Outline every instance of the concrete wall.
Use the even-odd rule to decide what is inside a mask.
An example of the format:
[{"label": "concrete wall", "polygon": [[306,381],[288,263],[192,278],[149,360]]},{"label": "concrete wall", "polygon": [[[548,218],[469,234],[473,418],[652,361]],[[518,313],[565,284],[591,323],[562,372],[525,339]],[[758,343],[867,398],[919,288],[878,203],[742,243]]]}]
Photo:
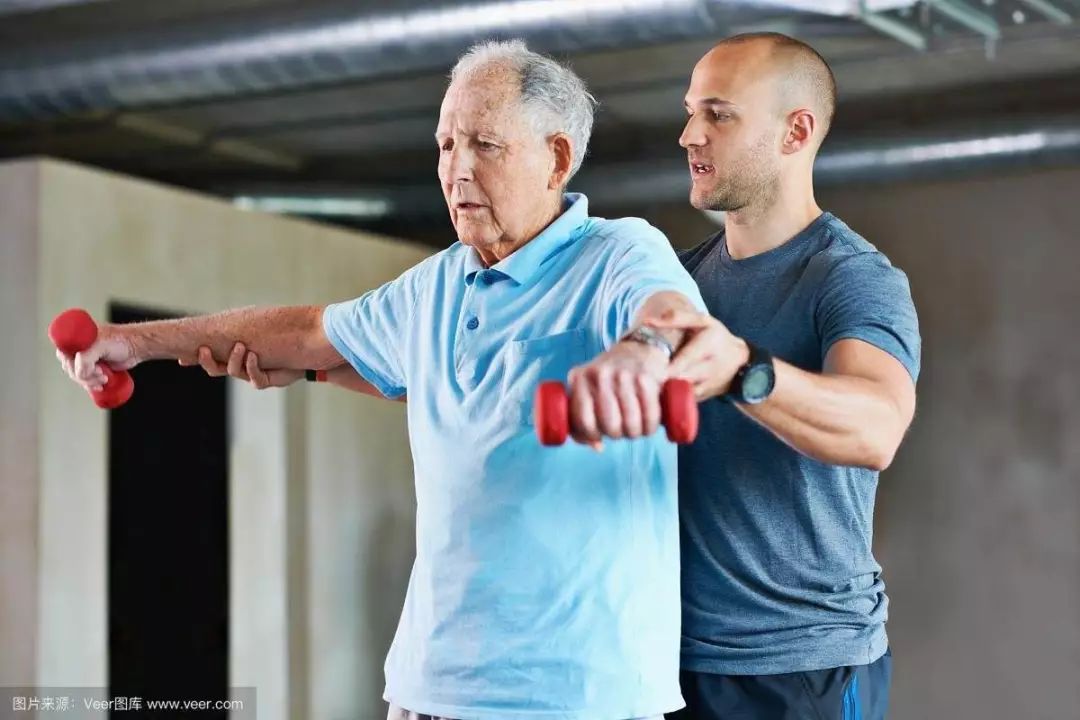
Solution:
[{"label": "concrete wall", "polygon": [[0,686],[31,683],[37,659],[35,638],[38,614],[37,566],[39,555],[38,529],[39,417],[36,389],[39,370],[31,353],[41,336],[34,313],[25,311],[36,303],[36,274],[26,270],[38,266],[38,246],[26,239],[36,237],[39,217],[37,167],[24,163],[0,173],[0,324],[3,340],[0,344],[0,366],[8,368],[11,376],[0,384],[0,526]]},{"label": "concrete wall", "polygon": [[[43,332],[53,314],[69,306],[82,306],[101,319],[113,300],[179,313],[203,312],[242,305],[323,303],[353,297],[392,278],[430,253],[428,248],[235,209],[227,203],[60,163],[0,164],[3,318],[5,365],[11,374],[2,391],[4,506],[24,510],[18,521],[1,523],[4,603],[0,608],[0,685],[19,683],[98,686],[106,684],[106,416],[61,374]],[[411,465],[402,406],[321,386],[296,385],[286,391],[260,392],[232,382],[230,486],[231,686],[257,685],[259,718],[374,718],[383,713],[381,664],[398,616],[414,548]],[[14,571],[22,569],[37,577],[27,587]]]},{"label": "concrete wall", "polygon": [[[1080,332],[1080,170],[1060,170],[979,180],[829,191],[818,199],[879,247],[909,274],[924,337],[924,363],[916,421],[893,467],[884,474],[879,494],[876,545],[891,600],[889,631],[896,659],[892,717],[898,720],[1076,717],[1080,703]],[[656,221],[681,246],[691,245],[716,229],[698,213],[681,208],[657,214]]]},{"label": "concrete wall", "polygon": [[1080,171],[1071,170],[965,182],[831,194],[825,201],[910,273],[926,349],[917,420],[902,456],[882,486],[880,551],[894,603],[890,628],[897,654],[896,718],[1051,718],[1075,716],[1080,701],[1080,337],[1075,331],[1080,303]]}]

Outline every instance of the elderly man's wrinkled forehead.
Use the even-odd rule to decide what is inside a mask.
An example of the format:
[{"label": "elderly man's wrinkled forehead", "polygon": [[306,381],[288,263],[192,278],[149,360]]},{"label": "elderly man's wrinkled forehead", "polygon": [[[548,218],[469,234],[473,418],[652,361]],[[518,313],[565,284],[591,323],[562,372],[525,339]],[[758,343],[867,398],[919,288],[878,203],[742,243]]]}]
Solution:
[{"label": "elderly man's wrinkled forehead", "polygon": [[460,125],[492,125],[509,129],[508,125],[516,125],[521,116],[519,104],[520,98],[520,81],[513,69],[494,63],[473,69],[468,73],[454,80],[448,88],[444,97],[440,114],[440,131],[451,131],[441,126],[449,123]]}]

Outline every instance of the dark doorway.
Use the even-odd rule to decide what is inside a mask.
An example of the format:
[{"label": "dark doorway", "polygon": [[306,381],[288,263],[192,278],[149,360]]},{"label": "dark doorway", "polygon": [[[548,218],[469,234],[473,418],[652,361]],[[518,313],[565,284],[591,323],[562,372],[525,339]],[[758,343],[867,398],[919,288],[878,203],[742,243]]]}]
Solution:
[{"label": "dark doorway", "polygon": [[[154,361],[134,368],[135,393],[126,405],[109,413],[108,567],[109,685],[112,698],[142,698],[144,712],[114,709],[109,716],[125,720],[162,715],[145,711],[147,700],[219,700],[228,699],[228,470],[227,395],[225,378],[210,379],[200,368],[183,368],[173,361]],[[142,308],[114,305],[109,309],[112,323],[165,319],[170,316]],[[203,711],[198,718],[226,718],[227,712]]]}]

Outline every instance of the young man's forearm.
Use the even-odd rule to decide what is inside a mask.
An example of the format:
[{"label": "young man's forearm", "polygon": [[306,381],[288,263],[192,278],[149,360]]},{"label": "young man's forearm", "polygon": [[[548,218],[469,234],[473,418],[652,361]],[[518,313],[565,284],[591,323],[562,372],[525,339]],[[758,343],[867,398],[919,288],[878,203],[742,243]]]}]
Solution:
[{"label": "young man's forearm", "polygon": [[103,326],[102,334],[115,335],[128,341],[139,361],[158,359],[183,359],[196,361],[199,346],[208,346],[215,357],[227,357],[236,342],[243,342],[249,350],[257,354],[262,364],[269,367],[300,369],[322,369],[337,366],[342,358],[325,337],[322,328],[322,308],[318,306],[288,306],[284,307],[251,307],[225,311],[209,315],[143,323]]},{"label": "young man's forearm", "polygon": [[776,382],[774,391],[765,402],[757,405],[738,405],[739,409],[795,449],[816,460],[831,464],[867,467],[879,471],[889,466],[899,446],[910,420],[885,389],[872,380],[860,377],[811,373],[775,359]]}]

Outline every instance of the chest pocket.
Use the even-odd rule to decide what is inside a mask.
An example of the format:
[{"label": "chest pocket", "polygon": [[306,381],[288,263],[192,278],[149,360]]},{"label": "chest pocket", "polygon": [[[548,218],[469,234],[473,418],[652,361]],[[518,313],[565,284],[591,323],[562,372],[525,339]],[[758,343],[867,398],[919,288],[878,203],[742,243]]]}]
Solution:
[{"label": "chest pocket", "polygon": [[590,360],[593,354],[586,328],[580,328],[546,336],[512,341],[508,348],[503,388],[504,401],[511,418],[523,425],[533,425],[532,407],[536,390],[542,381],[555,380],[565,383],[571,369]]}]

